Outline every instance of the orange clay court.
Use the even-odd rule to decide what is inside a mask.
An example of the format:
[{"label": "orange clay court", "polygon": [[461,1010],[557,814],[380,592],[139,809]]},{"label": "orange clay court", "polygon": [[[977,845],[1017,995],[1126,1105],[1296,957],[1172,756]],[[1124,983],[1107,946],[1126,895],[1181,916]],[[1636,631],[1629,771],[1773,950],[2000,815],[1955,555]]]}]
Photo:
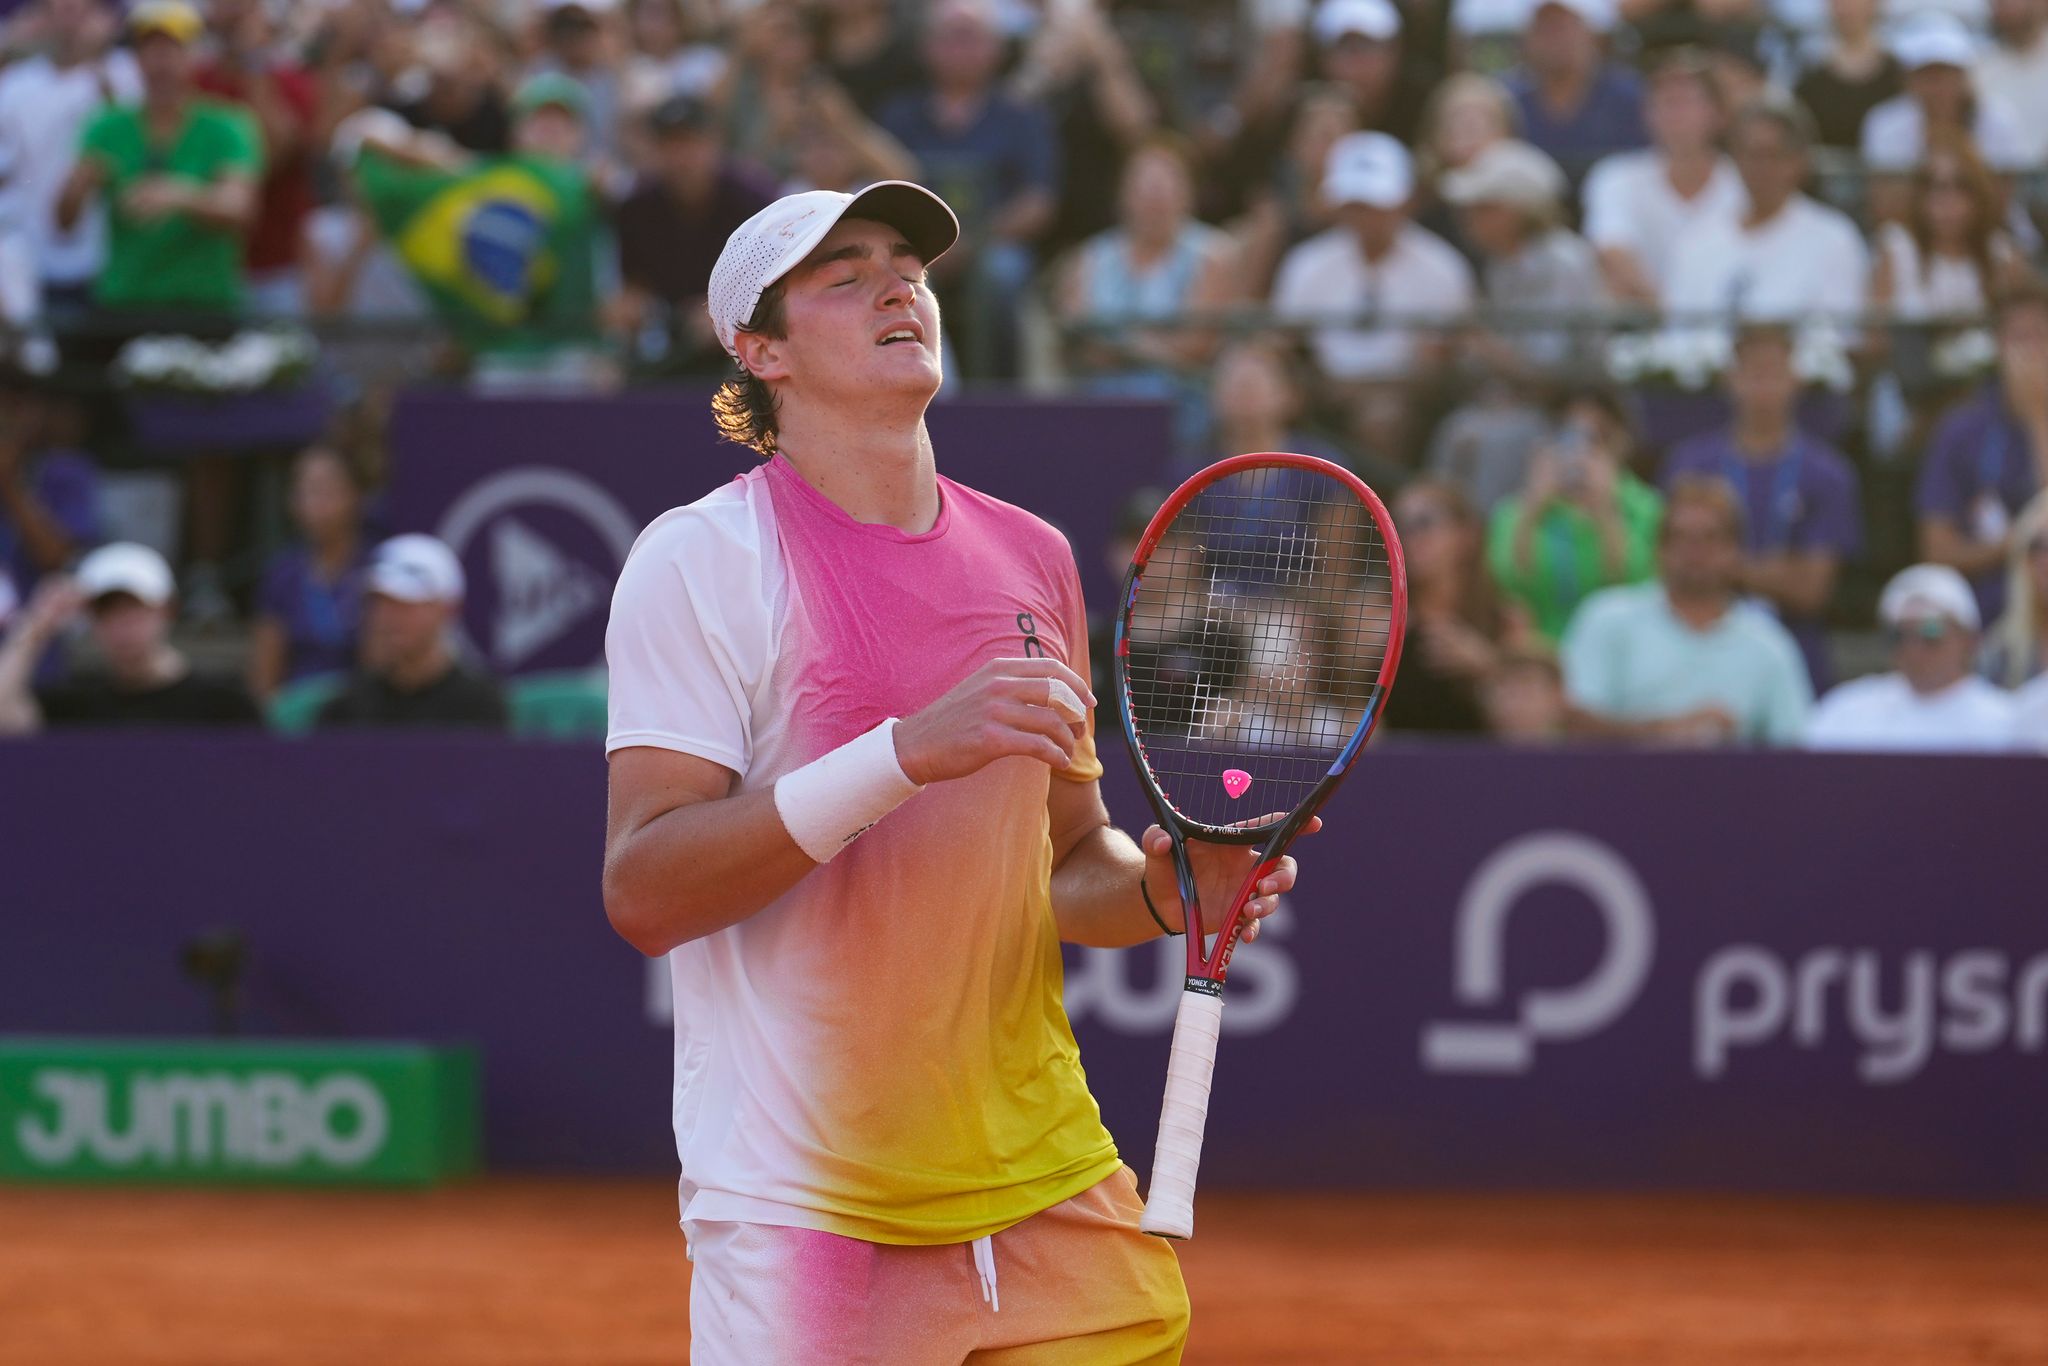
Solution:
[{"label": "orange clay court", "polygon": [[[1196,1316],[1188,1363],[1271,1363],[2048,1362],[2048,1210],[1734,1197],[1228,1195],[1204,1197],[1198,1238],[1181,1249]],[[687,1269],[669,1181],[492,1179],[427,1193],[0,1188],[0,1363],[653,1363],[685,1360]]]}]

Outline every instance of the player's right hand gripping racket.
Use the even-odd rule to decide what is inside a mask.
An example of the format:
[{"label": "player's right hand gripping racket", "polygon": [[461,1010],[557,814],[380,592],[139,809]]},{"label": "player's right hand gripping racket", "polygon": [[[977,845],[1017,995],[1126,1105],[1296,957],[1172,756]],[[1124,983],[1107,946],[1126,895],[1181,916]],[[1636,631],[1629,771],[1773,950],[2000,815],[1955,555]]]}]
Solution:
[{"label": "player's right hand gripping racket", "polygon": [[[1402,552],[1384,504],[1360,479],[1333,463],[1299,454],[1255,454],[1226,459],[1196,474],[1168,499],[1145,530],[1124,585],[1113,656],[1119,706],[1136,769],[1172,847],[1187,924],[1187,978],[1176,1018],[1158,1140],[1142,1228],[1177,1239],[1192,1236],[1194,1191],[1220,1025],[1224,979],[1248,899],[1356,760],[1381,711],[1396,671],[1407,609]],[[1259,848],[1251,870],[1226,907],[1201,907],[1188,847],[1194,840]]]}]

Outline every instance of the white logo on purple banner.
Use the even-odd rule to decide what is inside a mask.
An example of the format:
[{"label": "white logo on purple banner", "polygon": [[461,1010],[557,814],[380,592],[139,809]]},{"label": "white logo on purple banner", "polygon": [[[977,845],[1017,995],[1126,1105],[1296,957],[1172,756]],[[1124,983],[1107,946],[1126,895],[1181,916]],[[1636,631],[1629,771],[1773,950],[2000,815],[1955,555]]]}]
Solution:
[{"label": "white logo on purple banner", "polygon": [[1567,988],[1530,990],[1521,998],[1517,1020],[1504,1021],[1460,1020],[1430,1022],[1421,1033],[1421,1060],[1425,1070],[1444,1073],[1521,1074],[1533,1068],[1536,1042],[1562,1042],[1586,1037],[1609,1025],[1631,1006],[1647,978],[1654,954],[1654,916],[1648,893],[1628,862],[1606,844],[1575,832],[1547,831],[1521,836],[1494,853],[1474,873],[1460,902],[1455,929],[1454,993],[1461,1004],[1476,1011],[1504,1005],[1504,948],[1508,918],[1524,895],[1540,886],[1562,884],[1583,891],[1602,918],[1606,944],[1599,963],[1585,979]]},{"label": "white logo on purple banner", "polygon": [[[474,582],[487,570],[492,605],[483,643],[471,639],[467,627],[457,623],[465,645],[482,653],[501,672],[517,672],[542,651],[605,612],[616,576],[640,529],[610,492],[581,474],[545,466],[524,466],[498,472],[470,487],[450,506],[435,533],[462,559]],[[612,560],[600,570],[552,539],[529,518],[512,515],[522,508],[581,523]],[[480,539],[486,554],[474,561],[472,542]],[[601,642],[593,659],[575,663],[602,664]]]}]

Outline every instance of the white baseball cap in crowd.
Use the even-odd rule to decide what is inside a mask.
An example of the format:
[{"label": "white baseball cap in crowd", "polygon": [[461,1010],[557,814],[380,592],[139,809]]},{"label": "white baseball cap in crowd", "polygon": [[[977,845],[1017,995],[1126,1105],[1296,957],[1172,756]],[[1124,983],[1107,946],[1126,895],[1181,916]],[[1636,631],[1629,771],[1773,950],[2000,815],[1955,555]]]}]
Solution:
[{"label": "white baseball cap in crowd", "polygon": [[367,591],[409,603],[439,602],[454,603],[462,601],[465,590],[465,577],[460,562],[447,545],[430,535],[415,533],[397,535],[381,543],[374,552],[366,578]]},{"label": "white baseball cap in crowd", "polygon": [[1614,0],[1533,0],[1529,7],[1529,15],[1532,19],[1538,11],[1548,6],[1554,6],[1574,13],[1595,32],[1604,34],[1612,31],[1618,21],[1618,11]]},{"label": "white baseball cap in crowd", "polygon": [[1446,201],[1457,206],[1489,202],[1510,204],[1523,208],[1536,209],[1558,205],[1566,193],[1567,181],[1563,171],[1552,158],[1526,142],[1510,139],[1497,142],[1482,150],[1467,166],[1444,173],[1439,186]]},{"label": "white baseball cap in crowd", "polygon": [[1972,632],[1981,629],[1981,615],[1974,593],[1960,572],[1950,566],[1922,563],[1902,570],[1888,582],[1881,595],[1879,607],[1880,620],[1888,627],[1898,627],[1908,621],[1935,615],[1944,616]]},{"label": "white baseball cap in crowd", "polygon": [[1403,28],[1401,14],[1391,0],[1324,0],[1314,15],[1313,25],[1317,40],[1324,45],[1333,44],[1347,35],[1358,35],[1374,41],[1387,42],[1398,36]]},{"label": "white baseball cap in crowd", "polygon": [[873,219],[898,229],[927,266],[950,249],[959,236],[958,219],[940,197],[925,187],[906,181],[880,181],[855,194],[820,189],[788,195],[771,203],[732,232],[713,268],[707,286],[707,306],[717,336],[726,351],[736,357],[735,332],[750,320],[763,292],[803,261],[842,217]]},{"label": "white baseball cap in crowd", "polygon": [[78,563],[73,576],[75,584],[89,601],[114,593],[129,594],[149,606],[163,606],[176,594],[175,577],[163,556],[150,547],[135,542],[118,542],[104,545],[90,552]]},{"label": "white baseball cap in crowd", "polygon": [[1902,66],[1911,72],[1930,66],[1951,66],[1966,70],[1973,67],[1977,59],[1977,46],[1963,22],[1953,14],[1931,11],[1916,14],[1901,25],[1892,39],[1892,50]]},{"label": "white baseball cap in crowd", "polygon": [[1324,169],[1323,194],[1329,205],[1356,203],[1387,209],[1398,208],[1407,203],[1414,190],[1413,163],[1408,152],[1398,140],[1381,132],[1355,132],[1336,139],[1329,151]]}]

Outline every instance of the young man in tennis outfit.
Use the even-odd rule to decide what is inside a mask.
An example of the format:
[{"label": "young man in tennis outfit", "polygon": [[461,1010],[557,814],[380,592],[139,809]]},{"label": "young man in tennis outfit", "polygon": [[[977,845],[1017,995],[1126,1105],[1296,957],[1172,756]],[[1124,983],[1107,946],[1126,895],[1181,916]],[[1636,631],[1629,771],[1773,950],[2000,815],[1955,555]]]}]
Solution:
[{"label": "young man in tennis outfit", "polygon": [[[638,949],[668,956],[676,1000],[674,1115],[692,1279],[692,1359],[700,1365],[1176,1362],[1189,1308],[1172,1249],[1139,1231],[1140,1200],[1091,1099],[1061,1002],[1060,941],[1129,946],[1182,923],[1166,835],[1149,830],[1144,851],[1111,825],[1097,789],[1083,598],[1066,541],[1038,518],[938,476],[922,415],[942,379],[939,316],[923,270],[958,237],[952,211],[922,187],[890,181],[853,196],[820,190],[779,199],[733,233],[711,276],[707,298],[717,334],[740,368],[716,401],[721,426],[771,458],[643,531],[619,577],[610,624],[610,797],[604,891],[610,921]],[[1225,905],[1253,851],[1200,847],[1202,895]],[[1262,883],[1252,912],[1264,916],[1295,878],[1291,859]]]}]

